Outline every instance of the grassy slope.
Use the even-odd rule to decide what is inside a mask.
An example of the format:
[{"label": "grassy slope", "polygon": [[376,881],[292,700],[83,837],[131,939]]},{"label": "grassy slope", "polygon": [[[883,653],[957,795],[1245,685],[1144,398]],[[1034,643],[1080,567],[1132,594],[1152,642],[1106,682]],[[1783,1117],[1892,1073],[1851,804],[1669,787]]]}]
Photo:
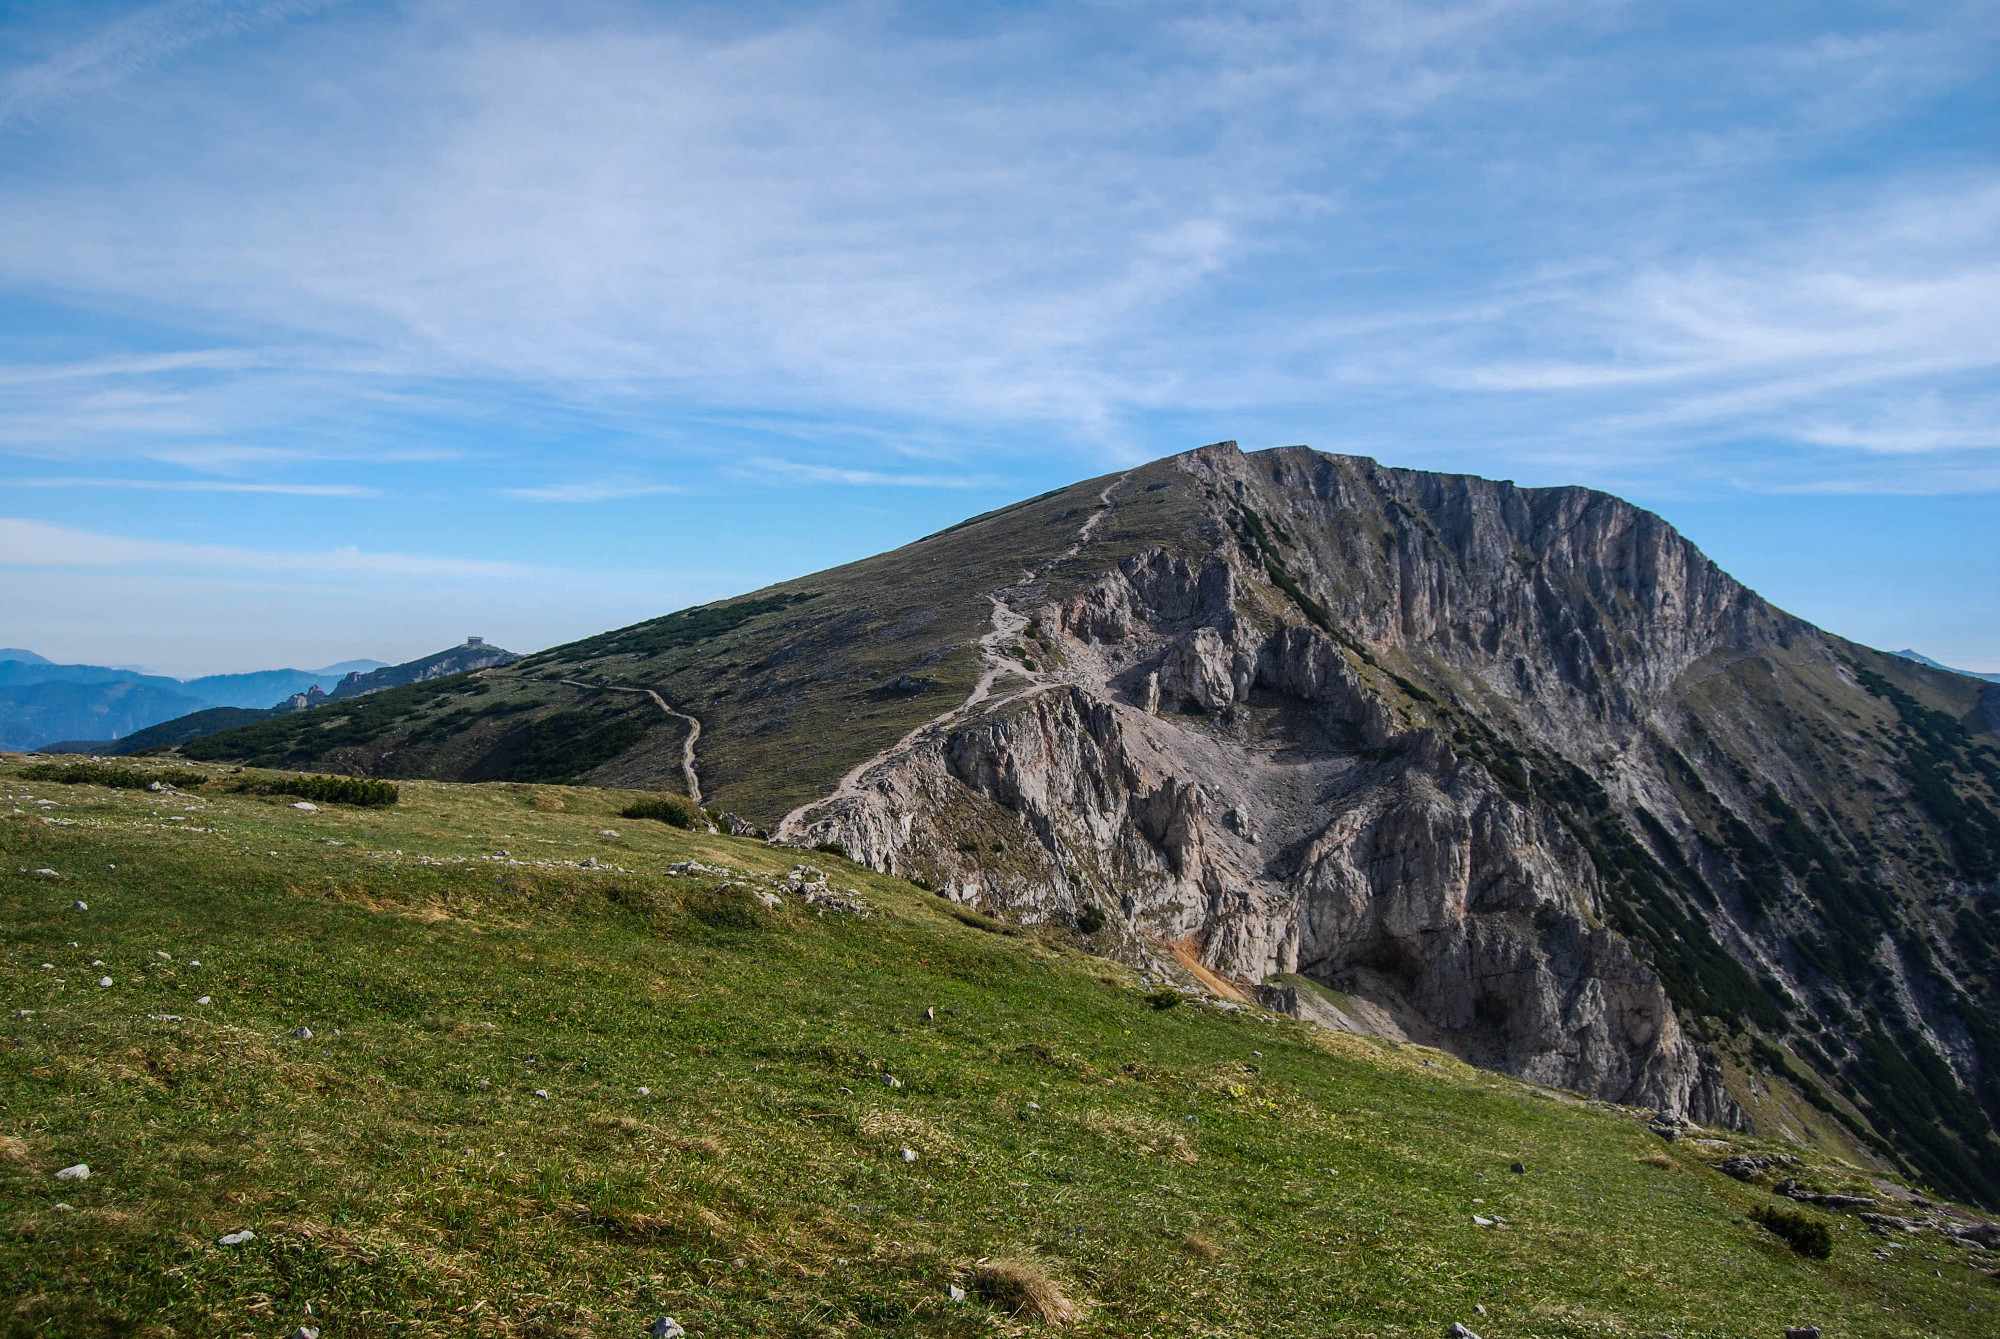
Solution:
[{"label": "grassy slope", "polygon": [[[721,607],[812,597],[687,643],[638,653],[624,648],[673,623],[675,615],[554,648],[478,675],[482,696],[464,697],[465,680],[418,685],[201,741],[193,755],[402,776],[481,780],[504,776],[681,791],[684,726],[662,717],[636,695],[564,684],[561,679],[649,687],[704,722],[699,761],[705,801],[771,825],[793,807],[828,792],[847,769],[963,699],[981,673],[973,642],[992,625],[984,593],[1017,579],[1025,566],[1062,553],[1114,477],[1107,475],[1002,509],[888,553],[721,602]],[[1194,514],[1195,493],[1186,483],[1148,490],[1148,485],[1179,478],[1176,468],[1160,461],[1134,472],[1112,516],[1095,536],[1087,557],[1043,574],[1053,592],[1182,530]],[[522,774],[510,739],[561,712],[564,738],[582,738],[596,725],[624,716],[651,727],[608,760],[574,759],[555,748],[532,778]],[[926,692],[906,696],[886,689],[902,674],[930,683]]]},{"label": "grassy slope", "polygon": [[[335,1335],[459,1333],[632,1334],[664,1310],[699,1334],[972,1333],[1019,1327],[944,1291],[983,1256],[1036,1256],[1087,1306],[1080,1334],[1433,1335],[1460,1319],[1487,1335],[1766,1335],[1810,1321],[1837,1335],[1991,1334],[2000,1328],[2000,1289],[1935,1238],[1892,1250],[1843,1217],[1830,1263],[1802,1261],[1743,1218],[1771,1196],[1706,1169],[1721,1150],[1662,1145],[1631,1115],[1570,1101],[1433,1056],[1191,1005],[1157,1013],[1124,972],[1058,942],[977,931],[910,886],[841,865],[880,913],[866,920],[703,899],[715,881],[667,877],[668,862],[690,856],[744,870],[783,870],[790,853],[616,819],[616,793],[567,790],[561,814],[529,807],[540,788],[409,783],[395,810],[304,812],[212,784],[189,796],[22,783],[0,764],[0,980],[8,1015],[0,1093],[0,1247],[8,1333],[283,1334],[311,1313]],[[602,860],[630,873],[483,861],[498,848],[521,860]],[[81,1160],[90,1181],[63,1186],[51,1172]],[[257,1239],[226,1249],[215,1238],[247,1226]],[[1506,1217],[1509,1230],[1475,1229],[1472,1213]]]}]

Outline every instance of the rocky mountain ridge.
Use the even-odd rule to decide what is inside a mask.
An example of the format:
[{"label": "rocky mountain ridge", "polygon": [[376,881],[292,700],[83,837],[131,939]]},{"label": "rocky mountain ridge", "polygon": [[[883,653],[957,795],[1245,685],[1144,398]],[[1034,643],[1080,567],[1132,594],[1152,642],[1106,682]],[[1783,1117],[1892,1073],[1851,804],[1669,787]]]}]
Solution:
[{"label": "rocky mountain ridge", "polygon": [[1336,993],[1340,1017],[1527,1077],[1724,1126],[1755,1121],[1910,1165],[1960,1195],[2000,1199],[2000,1035],[1993,1030],[1994,865],[2000,860],[2000,702],[1990,687],[1855,646],[1779,611],[1727,576],[1661,519],[1604,494],[1416,472],[1295,448],[1246,455],[1223,443],[1009,507],[875,560],[539,654],[458,688],[404,705],[331,751],[302,737],[265,758],[403,775],[589,780],[679,788],[674,767],[691,753],[709,802],[1012,919],[1068,925],[1089,945],[1248,996],[1271,976],[1300,976]]}]

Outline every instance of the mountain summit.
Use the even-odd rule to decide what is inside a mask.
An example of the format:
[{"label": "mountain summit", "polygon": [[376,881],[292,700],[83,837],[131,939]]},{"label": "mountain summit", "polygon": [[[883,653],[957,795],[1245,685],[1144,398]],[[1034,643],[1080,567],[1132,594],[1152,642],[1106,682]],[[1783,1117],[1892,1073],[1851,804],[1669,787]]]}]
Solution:
[{"label": "mountain summit", "polygon": [[1066,922],[1091,946],[1223,993],[1254,994],[1346,1026],[1435,1045],[1491,1068],[1716,1125],[1761,1124],[1907,1165],[1954,1194],[2000,1204],[2000,1026],[1992,1022],[2000,925],[2000,688],[1855,645],[1782,612],[1728,576],[1658,517],[1602,493],[1403,470],[1299,447],[1245,454],[1226,442],[1026,500],[876,558],[542,652],[510,665],[369,696],[335,722],[284,718],[188,745],[202,757],[399,776],[638,785],[681,790],[783,841],[838,844],[864,864],[923,882],[959,903],[1026,922]]}]

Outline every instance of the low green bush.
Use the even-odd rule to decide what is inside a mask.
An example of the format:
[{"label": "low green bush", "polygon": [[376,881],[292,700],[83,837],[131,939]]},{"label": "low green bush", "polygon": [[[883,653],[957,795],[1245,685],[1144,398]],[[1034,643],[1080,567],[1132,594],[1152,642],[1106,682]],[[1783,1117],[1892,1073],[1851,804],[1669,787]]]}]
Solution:
[{"label": "low green bush", "polygon": [[1751,1212],[1750,1219],[1785,1241],[1797,1254],[1814,1259],[1828,1259],[1832,1253],[1833,1239],[1831,1229],[1825,1222],[1796,1211],[1761,1206]]},{"label": "low green bush", "polygon": [[289,795],[317,803],[345,804],[360,807],[383,807],[398,804],[400,797],[399,787],[394,783],[372,779],[318,774],[306,774],[292,776],[247,780],[237,788],[249,792],[274,795]]},{"label": "low green bush", "polygon": [[657,820],[674,827],[685,829],[700,829],[706,826],[701,809],[695,803],[680,796],[661,795],[634,802],[620,812],[624,818]]},{"label": "low green bush", "polygon": [[48,781],[63,784],[92,784],[121,789],[144,789],[156,782],[184,789],[198,787],[207,783],[208,777],[197,774],[173,774],[141,771],[127,767],[90,762],[32,764],[19,772],[21,778],[33,781]]},{"label": "low green bush", "polygon": [[843,844],[829,841],[815,844],[812,849],[817,852],[834,855],[844,859],[850,859],[847,849]]}]

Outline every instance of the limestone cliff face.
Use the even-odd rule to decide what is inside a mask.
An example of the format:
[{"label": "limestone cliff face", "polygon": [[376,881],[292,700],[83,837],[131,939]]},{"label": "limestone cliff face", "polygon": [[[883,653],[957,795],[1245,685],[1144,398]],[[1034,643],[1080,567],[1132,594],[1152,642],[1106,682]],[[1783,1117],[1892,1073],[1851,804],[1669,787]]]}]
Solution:
[{"label": "limestone cliff face", "polygon": [[[1656,521],[1567,494],[1535,506],[1460,484],[1437,504],[1456,528],[1405,527],[1410,538],[1384,544],[1383,506],[1356,524],[1355,483],[1330,459],[1280,460],[1268,484],[1235,451],[1209,450],[1178,462],[1211,502],[1188,553],[1150,547],[1063,595],[1026,589],[1043,666],[995,685],[995,694],[879,761],[852,792],[807,813],[807,830],[877,867],[931,877],[951,896],[1033,919],[1073,917],[1089,904],[1114,911],[1122,950],[1144,958],[1149,942],[1179,945],[1218,977],[1246,984],[1297,971],[1368,1002],[1380,1028],[1525,1077],[1729,1125],[1740,1114],[1681,1027],[1660,978],[1605,921],[1600,877],[1587,852],[1555,816],[1459,753],[1394,676],[1314,623],[1358,630],[1381,648],[1413,640],[1497,674],[1491,689],[1574,728],[1572,703],[1545,704],[1546,693],[1593,703],[1592,717],[1626,710],[1763,615],[1762,606]],[[1281,590],[1275,574],[1333,597],[1317,618]]]}]

